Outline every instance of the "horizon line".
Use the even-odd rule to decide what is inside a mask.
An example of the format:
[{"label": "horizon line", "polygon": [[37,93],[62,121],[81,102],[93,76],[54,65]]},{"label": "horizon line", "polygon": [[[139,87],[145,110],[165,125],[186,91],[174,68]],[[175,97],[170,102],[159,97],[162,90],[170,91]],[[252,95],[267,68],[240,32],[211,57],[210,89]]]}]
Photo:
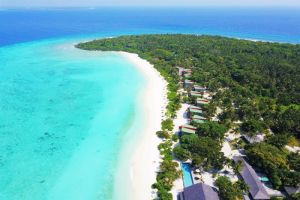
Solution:
[{"label": "horizon line", "polygon": [[35,5],[31,6],[9,6],[1,7],[0,5],[0,10],[7,9],[75,9],[79,8],[86,9],[108,8],[223,8],[274,8],[288,8],[299,9],[300,5],[248,5],[107,5],[87,6],[58,6],[60,5],[54,6],[44,6]]}]

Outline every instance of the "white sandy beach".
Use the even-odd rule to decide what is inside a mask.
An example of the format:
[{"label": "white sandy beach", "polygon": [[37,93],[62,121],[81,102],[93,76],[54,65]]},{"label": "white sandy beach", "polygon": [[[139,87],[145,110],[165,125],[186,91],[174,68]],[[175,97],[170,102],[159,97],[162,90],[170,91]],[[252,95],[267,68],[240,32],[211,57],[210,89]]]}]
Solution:
[{"label": "white sandy beach", "polygon": [[159,168],[160,156],[157,147],[161,141],[156,135],[155,132],[161,129],[161,122],[165,115],[165,110],[167,103],[167,83],[155,68],[148,61],[141,59],[138,55],[124,52],[119,52],[137,67],[146,79],[146,87],[140,95],[140,101],[144,103],[142,104],[146,119],[140,139],[136,142],[133,154],[129,159],[130,163],[129,172],[124,169],[122,173],[130,173],[130,186],[123,186],[130,190],[126,193],[129,193],[130,200],[146,200],[153,199],[154,195],[151,186],[155,181],[156,177],[156,173]]}]

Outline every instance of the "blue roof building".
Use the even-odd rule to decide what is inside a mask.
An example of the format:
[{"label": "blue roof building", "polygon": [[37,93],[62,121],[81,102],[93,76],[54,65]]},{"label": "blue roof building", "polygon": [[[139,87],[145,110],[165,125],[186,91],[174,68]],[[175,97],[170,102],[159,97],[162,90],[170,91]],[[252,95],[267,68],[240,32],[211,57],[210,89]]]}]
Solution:
[{"label": "blue roof building", "polygon": [[184,188],[184,191],[178,194],[178,200],[219,200],[218,194],[216,190],[210,186],[203,183],[199,183],[188,187]]},{"label": "blue roof building", "polygon": [[245,182],[249,187],[249,192],[251,195],[252,199],[257,200],[266,200],[270,199],[270,197],[267,192],[263,185],[259,179],[259,178],[252,166],[247,163],[242,157],[234,157],[234,161],[236,162],[241,161],[243,162],[243,168],[240,173],[241,176]]}]

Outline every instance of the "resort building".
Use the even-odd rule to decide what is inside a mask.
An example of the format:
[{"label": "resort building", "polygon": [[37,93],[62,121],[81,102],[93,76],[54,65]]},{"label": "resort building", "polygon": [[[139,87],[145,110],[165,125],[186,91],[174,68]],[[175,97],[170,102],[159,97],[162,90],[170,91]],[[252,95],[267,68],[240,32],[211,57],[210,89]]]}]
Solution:
[{"label": "resort building", "polygon": [[300,193],[300,186],[296,187],[286,187],[288,186],[284,187],[285,190],[288,195],[291,196],[297,193]]},{"label": "resort building", "polygon": [[196,103],[197,106],[201,106],[209,103],[209,100],[201,98],[197,98]]},{"label": "resort building", "polygon": [[190,106],[187,111],[187,116],[191,119],[193,115],[199,115],[203,113],[203,112],[202,108],[195,106]]},{"label": "resort building", "polygon": [[243,167],[240,173],[241,176],[245,182],[249,187],[249,193],[251,194],[251,198],[254,200],[266,200],[270,199],[270,197],[267,192],[265,188],[261,182],[258,176],[252,166],[247,163],[242,157],[236,156],[233,158],[235,162],[237,162],[242,161],[243,165]]},{"label": "resort building", "polygon": [[193,88],[194,82],[187,79],[184,81],[184,88],[187,89],[192,89]]},{"label": "resort building", "polygon": [[187,74],[191,74],[192,70],[190,69],[183,68],[181,67],[177,67],[179,71],[177,72],[179,72],[179,76],[184,76],[184,74],[189,73]]},{"label": "resort building", "polygon": [[190,94],[190,96],[198,98],[200,97],[201,98],[202,97],[202,93],[200,92],[195,91],[191,91]]},{"label": "resort building", "polygon": [[206,88],[198,85],[194,85],[194,90],[198,92],[202,92],[202,93],[206,91]]},{"label": "resort building", "polygon": [[192,116],[191,120],[194,122],[199,123],[204,123],[205,120],[207,120],[207,118],[197,115],[193,115],[195,116]]},{"label": "resort building", "polygon": [[183,125],[179,127],[180,131],[180,133],[181,135],[186,134],[195,134],[197,129],[196,127],[189,125]]},{"label": "resort building", "polygon": [[178,194],[178,200],[219,200],[219,198],[218,194],[216,190],[210,186],[203,183],[199,183],[188,187],[184,188],[184,191]]}]

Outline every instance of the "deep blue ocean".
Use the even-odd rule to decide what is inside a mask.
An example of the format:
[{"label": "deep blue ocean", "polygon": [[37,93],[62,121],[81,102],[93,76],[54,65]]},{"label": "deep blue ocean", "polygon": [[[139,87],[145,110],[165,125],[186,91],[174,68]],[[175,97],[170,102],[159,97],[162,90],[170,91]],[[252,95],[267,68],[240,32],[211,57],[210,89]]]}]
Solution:
[{"label": "deep blue ocean", "polygon": [[74,44],[90,39],[130,34],[165,33],[185,33],[219,35],[240,38],[281,42],[300,43],[300,8],[150,8],[84,8],[80,9],[37,9],[15,10],[0,9],[0,200],[121,200],[133,200],[129,172],[130,162],[123,158],[129,158],[143,132],[143,125],[147,117],[146,112],[137,100],[146,84],[146,79],[134,65],[121,54],[110,52],[89,52],[74,48]]},{"label": "deep blue ocean", "polygon": [[0,45],[4,45],[53,37],[61,37],[88,34],[94,34],[104,36],[110,36],[124,34],[159,33],[164,33],[168,32],[177,33],[190,33],[220,35],[242,38],[295,43],[300,43],[300,8],[217,8],[206,7],[202,8],[101,8],[95,9],[91,8],[81,9],[46,9],[24,10],[0,10]]}]

